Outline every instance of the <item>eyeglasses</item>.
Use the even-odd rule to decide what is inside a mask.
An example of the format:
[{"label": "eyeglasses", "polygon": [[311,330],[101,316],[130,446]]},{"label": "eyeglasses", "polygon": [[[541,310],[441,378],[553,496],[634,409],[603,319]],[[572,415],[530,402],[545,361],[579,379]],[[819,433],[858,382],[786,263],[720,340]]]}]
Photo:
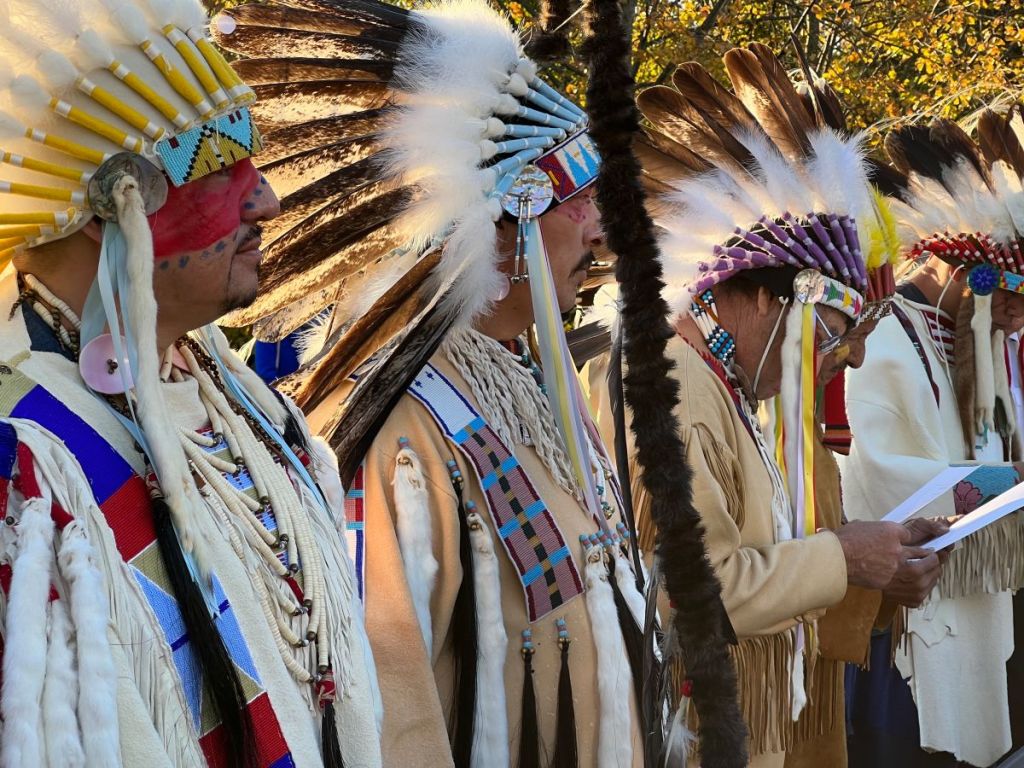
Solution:
[{"label": "eyeglasses", "polygon": [[826,355],[836,350],[842,343],[844,339],[844,334],[833,334],[819,314],[815,313],[817,323],[824,332],[826,339],[817,345],[817,350],[820,355]]}]

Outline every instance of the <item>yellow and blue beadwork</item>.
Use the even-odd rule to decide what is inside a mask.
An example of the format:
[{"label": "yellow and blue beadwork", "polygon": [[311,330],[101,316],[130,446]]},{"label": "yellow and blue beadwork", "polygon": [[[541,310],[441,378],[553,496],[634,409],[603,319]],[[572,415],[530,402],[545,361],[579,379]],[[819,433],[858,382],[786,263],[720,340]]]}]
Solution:
[{"label": "yellow and blue beadwork", "polygon": [[162,139],[156,143],[155,149],[162,161],[165,173],[175,186],[180,186],[228,167],[259,152],[262,147],[261,137],[247,106],[214,118],[183,132]]}]

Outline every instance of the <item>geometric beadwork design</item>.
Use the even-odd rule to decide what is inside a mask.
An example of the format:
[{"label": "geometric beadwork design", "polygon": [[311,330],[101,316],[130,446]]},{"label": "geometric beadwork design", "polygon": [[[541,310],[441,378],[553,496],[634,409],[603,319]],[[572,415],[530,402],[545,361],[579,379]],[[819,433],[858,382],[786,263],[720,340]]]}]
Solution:
[{"label": "geometric beadwork design", "polygon": [[501,439],[450,382],[435,368],[428,363],[415,378],[407,391],[427,409],[450,441],[463,453],[477,474],[494,527],[520,579],[531,624],[585,591],[582,580],[563,536],[550,512],[516,459]]},{"label": "geometric beadwork design", "polygon": [[228,114],[217,117],[181,133],[162,139],[156,143],[155,148],[163,163],[165,172],[175,186],[180,186],[210,174],[218,172],[258,153],[262,148],[262,140],[248,108],[244,107]]},{"label": "geometric beadwork design", "polygon": [[356,574],[358,595],[362,603],[365,593],[365,541],[364,518],[365,498],[364,487],[365,461],[358,466],[345,496],[344,504],[346,527],[346,538],[349,554],[354,564]]},{"label": "geometric beadwork design", "polygon": [[560,204],[587,186],[596,179],[600,168],[600,157],[588,133],[583,132],[565,142],[537,160],[536,165],[548,175],[554,187],[554,199]]}]

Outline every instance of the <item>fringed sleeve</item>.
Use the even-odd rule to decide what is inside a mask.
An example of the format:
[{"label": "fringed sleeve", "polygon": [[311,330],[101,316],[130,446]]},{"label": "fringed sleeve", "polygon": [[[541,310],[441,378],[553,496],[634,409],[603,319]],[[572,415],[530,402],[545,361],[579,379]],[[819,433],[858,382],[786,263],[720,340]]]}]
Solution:
[{"label": "fringed sleeve", "polygon": [[776,633],[795,625],[799,618],[839,602],[846,590],[846,577],[841,546],[834,534],[827,532],[813,535],[803,540],[794,540],[759,546],[743,546],[744,500],[772,493],[766,474],[763,487],[752,484],[728,449],[703,426],[692,428],[687,439],[688,457],[694,472],[694,503],[705,525],[708,554],[722,583],[723,599],[737,635],[741,637]]}]

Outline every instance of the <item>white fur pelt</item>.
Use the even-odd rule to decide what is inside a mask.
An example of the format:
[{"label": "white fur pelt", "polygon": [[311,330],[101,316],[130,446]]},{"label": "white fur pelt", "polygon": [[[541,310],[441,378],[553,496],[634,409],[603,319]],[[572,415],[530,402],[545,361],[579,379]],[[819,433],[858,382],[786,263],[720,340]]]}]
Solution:
[{"label": "white fur pelt", "polygon": [[42,736],[42,699],[46,668],[47,645],[46,641],[47,603],[51,583],[54,525],[50,515],[50,506],[43,498],[32,498],[22,504],[18,526],[17,553],[12,565],[12,577],[8,600],[4,639],[3,674],[0,709],[5,724],[3,742],[0,746],[0,764],[5,768],[45,765],[45,746]]},{"label": "white fur pelt", "polygon": [[76,633],[79,682],[78,713],[87,765],[117,765],[121,759],[117,722],[117,680],[107,635],[109,607],[105,598],[104,580],[93,560],[92,550],[83,522],[74,520],[64,528],[58,556],[61,572],[69,584],[70,614]]},{"label": "white fur pelt", "polygon": [[509,765],[510,755],[504,671],[508,641],[502,612],[499,564],[488,527],[479,513],[474,511],[466,514],[472,550],[476,601],[477,643],[477,675],[474,720],[474,736],[471,761],[472,768],[485,768]]},{"label": "white fur pelt", "polygon": [[597,545],[588,548],[585,553],[586,603],[592,629],[597,658],[599,709],[597,763],[598,768],[629,768],[632,764],[632,741],[622,735],[630,733],[630,703],[633,692],[631,673],[619,624],[603,546]]},{"label": "white fur pelt", "polygon": [[406,445],[401,447],[395,459],[395,471],[393,480],[397,534],[410,593],[420,625],[428,657],[432,658],[432,626],[430,602],[439,565],[433,554],[432,529],[429,502],[420,460],[412,448]]},{"label": "white fur pelt", "polygon": [[[808,698],[806,690],[805,667],[805,654],[806,640],[801,633],[799,637],[803,638],[803,642],[794,649],[790,665],[791,707],[791,719],[795,723],[807,704]],[[798,632],[803,633],[803,626],[798,626]]]},{"label": "white fur pelt", "polygon": [[79,697],[79,683],[75,668],[75,649],[69,617],[62,598],[50,602],[47,641],[46,676],[43,692],[43,731],[50,768],[80,768],[85,765],[85,757],[75,707]]},{"label": "white fur pelt", "polygon": [[637,588],[632,564],[623,553],[616,537],[615,544],[610,550],[615,558],[615,577],[617,585],[637,626],[642,631],[645,625],[646,615],[646,599]]},{"label": "white fur pelt", "polygon": [[975,304],[974,313],[971,319],[971,327],[975,348],[975,429],[977,435],[986,438],[994,428],[994,418],[996,393],[995,384],[995,352],[999,355],[998,367],[1005,370],[1005,364],[1002,358],[1003,350],[1001,344],[998,348],[993,344],[992,325],[992,295],[974,295]]},{"label": "white fur pelt", "polygon": [[177,430],[163,398],[159,376],[160,366],[156,336],[157,306],[153,290],[153,242],[137,180],[127,175],[115,182],[113,193],[118,219],[127,247],[126,261],[130,296],[120,297],[126,314],[125,323],[134,331],[138,368],[134,373],[134,389],[137,400],[137,416],[152,453],[151,458],[163,492],[171,510],[175,527],[183,549],[191,554],[203,573],[207,574],[211,565],[205,544],[191,516],[192,510],[200,507],[201,503],[177,436]]}]

